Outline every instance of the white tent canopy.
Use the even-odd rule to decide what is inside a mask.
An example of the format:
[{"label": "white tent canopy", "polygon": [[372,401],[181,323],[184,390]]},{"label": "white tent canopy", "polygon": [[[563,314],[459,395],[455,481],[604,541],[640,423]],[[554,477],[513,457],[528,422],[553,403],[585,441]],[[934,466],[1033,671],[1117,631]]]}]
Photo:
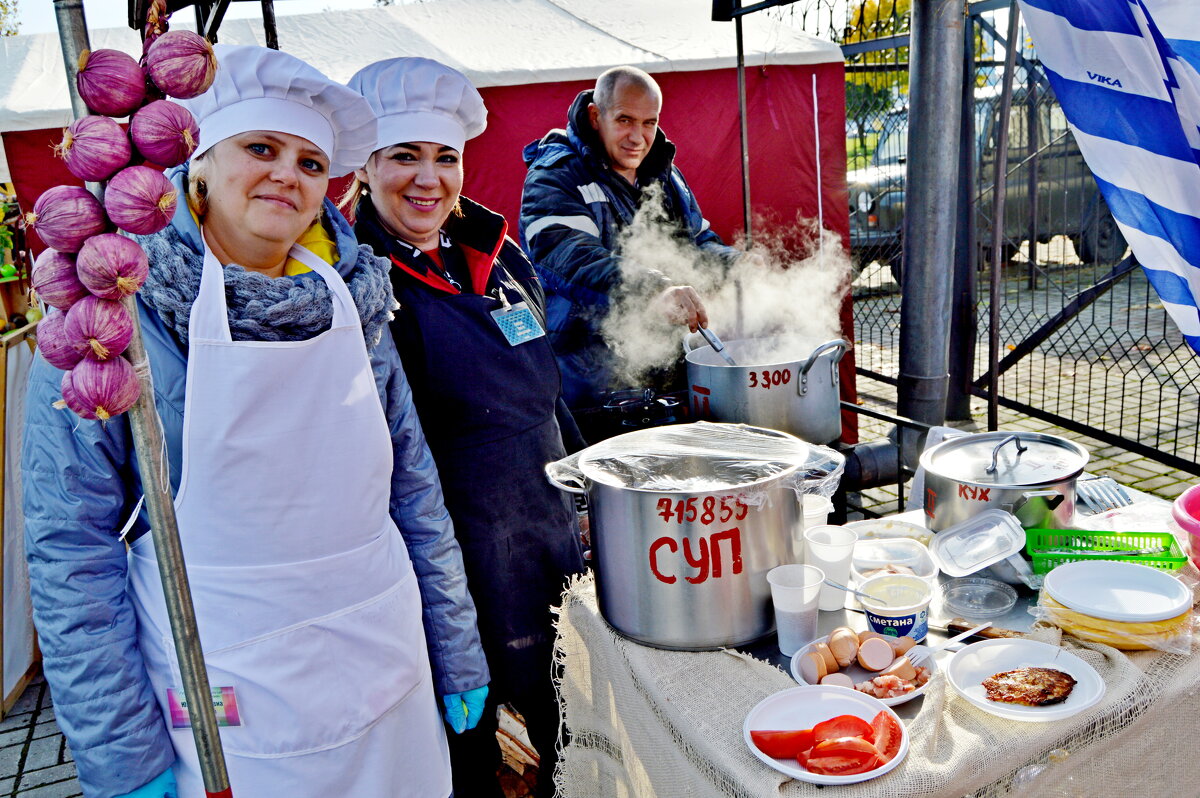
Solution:
[{"label": "white tent canopy", "polygon": [[[280,48],[305,59],[335,80],[346,82],[357,69],[376,60],[404,55],[434,58],[463,71],[479,88],[590,79],[612,65],[631,64],[653,73],[727,68],[736,65],[734,24],[711,22],[709,3],[692,0],[442,0],[432,3],[277,17]],[[55,33],[0,38],[0,131],[35,130],[65,126],[71,119],[67,81],[59,40]],[[841,49],[761,13],[743,20],[746,65],[800,65],[842,62]],[[92,48],[115,48],[140,57],[140,36],[128,27],[89,30]],[[227,20],[219,31],[219,42],[233,44],[265,44],[261,20]],[[0,146],[0,183],[10,180],[8,166]],[[178,27],[193,27],[191,14],[180,14]]]}]

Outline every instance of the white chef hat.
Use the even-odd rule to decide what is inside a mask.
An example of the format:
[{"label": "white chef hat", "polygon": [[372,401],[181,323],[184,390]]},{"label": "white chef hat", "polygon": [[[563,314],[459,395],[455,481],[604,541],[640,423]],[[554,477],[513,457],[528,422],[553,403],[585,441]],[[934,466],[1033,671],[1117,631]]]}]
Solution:
[{"label": "white chef hat", "polygon": [[333,81],[304,61],[281,51],[254,45],[215,45],[218,66],[212,86],[200,96],[180,101],[196,118],[200,131],[199,143],[192,157],[200,155],[222,140],[248,131],[263,130],[286,133],[307,139],[330,158],[330,176],[340,177],[362,166],[374,150],[377,126],[375,114],[360,95]]},{"label": "white chef hat", "polygon": [[426,141],[444,145],[461,151],[466,141],[479,135],[485,129],[487,112],[482,97],[462,73],[434,60],[414,57],[402,57],[375,62],[357,72],[347,86],[364,96],[379,119],[375,151],[399,143]]}]

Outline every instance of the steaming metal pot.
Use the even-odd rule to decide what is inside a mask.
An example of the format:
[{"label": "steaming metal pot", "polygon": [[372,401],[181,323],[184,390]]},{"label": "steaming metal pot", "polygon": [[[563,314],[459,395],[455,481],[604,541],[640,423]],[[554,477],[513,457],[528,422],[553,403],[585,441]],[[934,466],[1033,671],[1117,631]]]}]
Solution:
[{"label": "steaming metal pot", "polygon": [[684,341],[693,418],[727,422],[739,422],[785,431],[811,443],[826,444],[841,437],[841,424],[838,364],[850,346],[846,340],[837,339],[821,344],[810,351],[811,343],[792,336],[725,341],[725,351],[738,365],[730,365],[711,347],[688,335]]},{"label": "steaming metal pot", "polygon": [[749,643],[774,631],[774,620],[766,574],[774,566],[797,561],[793,534],[801,515],[796,489],[813,454],[810,446],[786,433],[740,425],[694,423],[637,430],[611,438],[545,467],[548,480],[559,489],[588,497],[599,606],[602,616],[620,634],[656,648],[706,650]]}]

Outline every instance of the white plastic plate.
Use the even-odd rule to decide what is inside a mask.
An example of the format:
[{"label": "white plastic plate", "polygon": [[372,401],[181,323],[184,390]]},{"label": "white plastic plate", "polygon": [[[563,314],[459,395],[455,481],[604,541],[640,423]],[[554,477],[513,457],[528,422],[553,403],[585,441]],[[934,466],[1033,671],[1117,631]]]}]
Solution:
[{"label": "white plastic plate", "polygon": [[[1019,721],[1044,722],[1060,720],[1076,714],[1098,703],[1105,693],[1105,685],[1098,673],[1088,663],[1064,649],[1041,642],[1021,639],[997,639],[984,641],[967,646],[955,654],[945,668],[947,680],[958,694],[974,705],[996,716]],[[1022,667],[1043,667],[1057,669],[1074,677],[1077,683],[1064,703],[1038,707],[992,701],[987,698],[981,682],[989,676]]]},{"label": "white plastic plate", "polygon": [[[798,650],[791,660],[790,671],[794,679],[801,685],[811,685],[803,678],[799,665],[803,655],[812,651],[817,643],[828,643],[828,635],[812,642]],[[839,672],[846,674],[857,684],[875,677],[880,674],[866,670],[853,661],[850,665],[839,669]],[[893,706],[901,704],[923,695],[927,690],[929,682],[913,691],[900,696],[884,699],[875,699],[888,706]],[[939,670],[934,656],[928,656],[922,665],[930,669],[930,682]],[[918,652],[917,657],[929,649],[924,646],[914,646],[912,651]],[[874,698],[867,693],[862,694]]]},{"label": "white plastic plate", "polygon": [[[909,750],[909,734],[903,723],[893,710],[884,706],[879,700],[848,688],[833,686],[801,686],[779,692],[765,698],[748,713],[743,725],[744,742],[757,757],[771,767],[796,779],[812,783],[832,785],[850,784],[868,780],[889,772],[903,760]],[[879,768],[859,774],[845,775],[827,775],[812,773],[800,766],[797,761],[772,758],[761,752],[753,743],[750,736],[751,730],[798,730],[811,728],[818,723],[840,715],[854,715],[870,723],[881,709],[894,716],[902,731],[901,746],[896,756]]]},{"label": "white plastic plate", "polygon": [[1140,564],[1115,561],[1084,561],[1060,565],[1046,575],[1043,587],[1052,598],[1070,609],[1101,619],[1129,622],[1153,622],[1177,617],[1191,608],[1193,600],[1192,591],[1169,573]]}]

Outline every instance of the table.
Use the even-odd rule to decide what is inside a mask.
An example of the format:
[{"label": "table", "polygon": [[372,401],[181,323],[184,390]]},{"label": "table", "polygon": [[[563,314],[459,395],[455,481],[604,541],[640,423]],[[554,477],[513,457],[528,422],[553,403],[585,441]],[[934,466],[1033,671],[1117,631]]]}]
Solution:
[{"label": "table", "polygon": [[[771,640],[743,651],[683,652],[654,649],[617,636],[599,615],[592,578],[584,577],[571,584],[560,613],[558,651],[564,669],[560,689],[566,726],[571,733],[558,778],[565,798],[619,797],[658,798],[717,796],[854,796],[954,798],[961,796],[1167,796],[1200,795],[1190,773],[1200,721],[1200,657],[1147,652],[1126,654],[1103,645],[1064,641],[1098,671],[1108,687],[1102,703],[1071,718],[1053,723],[1025,723],[997,718],[962,700],[938,677],[925,696],[897,707],[910,734],[910,754],[892,773],[857,785],[824,787],[793,780],[759,762],[742,742],[742,721],[751,708],[769,694],[795,686]],[[862,629],[862,615],[840,611],[822,614],[819,626],[823,633],[842,623]],[[1048,751],[1063,749],[1070,754],[1027,783],[1027,766],[1047,763]],[[1033,631],[1034,638],[1058,644],[1059,632],[1054,628]],[[1189,564],[1181,575],[1200,584],[1200,572]],[[1015,616],[1001,624],[1014,626]]]}]

